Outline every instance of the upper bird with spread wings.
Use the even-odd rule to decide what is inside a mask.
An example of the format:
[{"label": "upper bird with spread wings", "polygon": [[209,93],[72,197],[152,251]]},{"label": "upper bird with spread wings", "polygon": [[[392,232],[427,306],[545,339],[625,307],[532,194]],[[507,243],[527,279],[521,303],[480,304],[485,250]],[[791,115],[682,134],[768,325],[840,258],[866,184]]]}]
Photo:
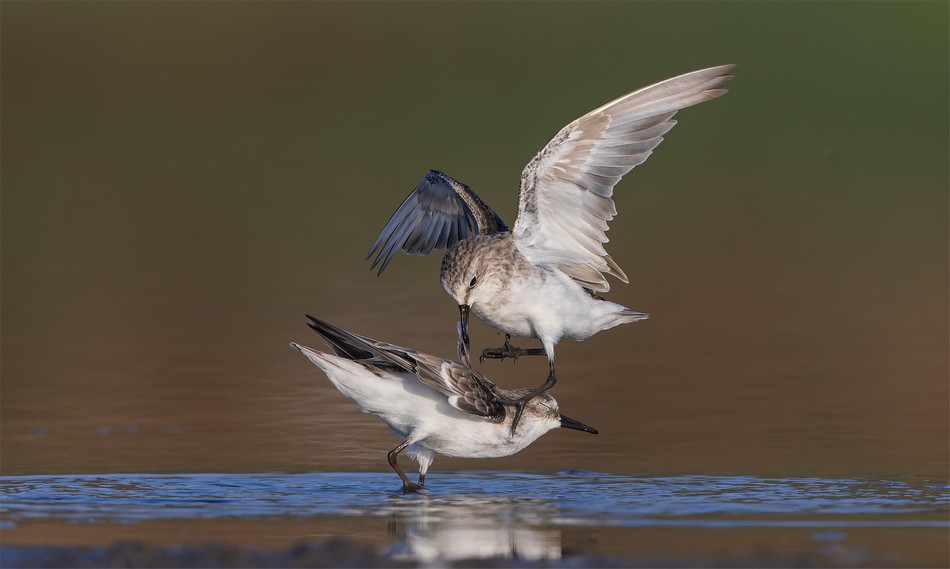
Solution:
[{"label": "upper bird with spread wings", "polygon": [[[612,197],[614,186],[632,169],[645,161],[676,122],[673,117],[678,110],[722,96],[734,65],[724,65],[691,72],[639,89],[597,108],[562,128],[522,171],[518,215],[512,230],[467,186],[438,171],[429,171],[391,218],[368,253],[380,275],[400,248],[410,254],[427,254],[435,249],[448,248],[441,270],[441,284],[459,305],[461,316],[460,337],[467,350],[468,343],[467,322],[469,311],[507,335],[503,348],[484,350],[482,357],[499,358],[547,354],[550,370],[547,382],[526,397],[526,401],[554,385],[554,345],[563,337],[581,341],[600,331],[624,323],[645,319],[647,315],[594,296],[610,289],[606,274],[628,283],[626,275],[606,251],[608,224],[617,213]],[[518,348],[508,344],[509,335],[539,338],[544,350]]]}]

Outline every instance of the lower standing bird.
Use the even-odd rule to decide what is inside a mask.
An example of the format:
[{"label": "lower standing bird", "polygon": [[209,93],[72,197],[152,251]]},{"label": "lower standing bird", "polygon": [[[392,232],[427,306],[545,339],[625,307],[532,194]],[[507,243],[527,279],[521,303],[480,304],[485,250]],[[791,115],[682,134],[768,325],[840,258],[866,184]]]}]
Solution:
[{"label": "lower standing bird", "polygon": [[[531,160],[522,172],[518,213],[513,230],[466,185],[442,173],[430,170],[389,220],[369,252],[381,275],[400,248],[410,254],[427,254],[436,249],[449,248],[441,266],[441,286],[456,300],[460,311],[460,341],[467,347],[469,312],[507,335],[502,348],[483,350],[481,359],[544,355],[548,358],[549,374],[543,385],[524,394],[523,404],[555,385],[554,346],[563,338],[582,341],[602,330],[648,318],[648,315],[598,297],[610,289],[606,274],[628,283],[627,276],[604,249],[608,224],[617,213],[612,197],[614,186],[632,169],[645,161],[675,123],[676,111],[722,96],[734,65],[725,65],[690,72],[634,91],[596,109],[567,125]],[[510,335],[538,338],[544,350],[516,348],[509,343]]]},{"label": "lower standing bird", "polygon": [[[598,434],[596,429],[560,414],[556,399],[545,393],[526,403],[520,424],[514,425],[515,407],[529,389],[509,391],[499,388],[471,367],[348,332],[311,316],[307,316],[309,326],[325,340],[335,354],[319,352],[296,343],[289,344],[323,371],[340,392],[351,399],[364,411],[379,416],[403,441],[388,453],[389,463],[402,480],[404,493],[423,492],[426,473],[436,454],[467,458],[485,458],[509,456],[522,450],[550,430],[560,427]],[[404,450],[419,463],[419,483],[412,482],[397,462],[397,456]]]}]

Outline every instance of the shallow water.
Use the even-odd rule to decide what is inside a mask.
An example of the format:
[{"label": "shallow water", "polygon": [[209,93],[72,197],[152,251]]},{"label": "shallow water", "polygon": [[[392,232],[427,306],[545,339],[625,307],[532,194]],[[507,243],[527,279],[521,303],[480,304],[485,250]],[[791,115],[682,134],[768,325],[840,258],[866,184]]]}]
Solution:
[{"label": "shallow water", "polygon": [[[822,3],[648,2],[606,3],[225,3],[5,2],[2,20],[2,285],[0,430],[4,544],[102,544],[125,538],[161,544],[216,542],[274,547],[341,536],[393,552],[440,550],[444,538],[469,555],[495,550],[522,557],[582,554],[717,564],[780,565],[948,565],[945,486],[950,478],[950,258],[947,3]],[[437,168],[468,184],[513,225],[521,168],[561,126],[614,97],[677,73],[723,63],[738,63],[728,95],[677,114],[678,124],[650,159],[618,183],[607,250],[632,281],[612,284],[608,299],[651,314],[651,319],[557,346],[559,382],[552,392],[565,414],[601,430],[597,437],[558,429],[513,457],[482,461],[436,458],[428,497],[402,497],[384,455],[399,442],[377,419],[363,414],[287,343],[324,348],[304,323],[305,312],[369,337],[452,358],[458,309],[438,284],[440,256],[398,256],[380,279],[363,258],[386,220],[427,169]],[[549,372],[543,358],[487,363],[479,369],[505,389],[540,385]],[[472,349],[501,345],[503,337],[475,321]]]},{"label": "shallow water", "polygon": [[[185,527],[189,543],[216,536],[221,526],[254,528],[240,542],[249,547],[274,548],[324,537],[329,528],[343,529],[393,558],[421,561],[481,558],[553,559],[588,554],[617,556],[641,562],[653,558],[674,561],[747,563],[750,541],[773,562],[798,558],[835,565],[938,565],[946,551],[949,488],[929,481],[910,482],[806,478],[775,479],[732,476],[637,477],[591,472],[562,472],[546,475],[518,472],[464,471],[434,475],[428,494],[404,496],[399,491],[398,479],[392,473],[357,473],[27,476],[3,478],[4,543],[19,545],[41,542],[43,533],[60,532],[62,543],[84,545],[108,543],[117,536],[155,544],[180,542]],[[689,535],[690,549],[663,550],[667,543]]]}]

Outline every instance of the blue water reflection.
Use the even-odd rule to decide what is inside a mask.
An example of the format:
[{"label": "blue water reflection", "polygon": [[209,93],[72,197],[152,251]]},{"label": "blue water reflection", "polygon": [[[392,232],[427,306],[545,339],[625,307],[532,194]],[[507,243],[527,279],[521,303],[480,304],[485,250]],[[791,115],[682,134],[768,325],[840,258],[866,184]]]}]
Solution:
[{"label": "blue water reflection", "polygon": [[3,501],[0,509],[6,522],[45,517],[79,521],[131,522],[158,519],[213,518],[224,516],[403,516],[413,518],[457,518],[462,513],[482,519],[509,520],[528,525],[650,525],[793,524],[818,527],[844,525],[945,524],[940,518],[947,513],[949,492],[945,482],[917,483],[810,478],[769,479],[735,476],[638,477],[588,472],[565,472],[549,475],[526,473],[477,471],[441,473],[430,482],[430,494],[403,497],[391,473],[224,474],[19,476],[2,478]]},{"label": "blue water reflection", "polygon": [[220,474],[20,476],[3,478],[0,508],[5,531],[36,520],[55,520],[71,524],[114,523],[129,524],[154,520],[259,520],[272,516],[305,520],[331,516],[385,518],[392,538],[388,553],[394,559],[432,560],[486,558],[529,559],[556,559],[562,556],[562,533],[580,527],[815,528],[815,546],[830,550],[842,547],[841,538],[849,528],[946,528],[950,491],[945,483],[806,478],[767,479],[737,476],[638,477],[589,472],[564,472],[548,475],[530,473],[478,471],[443,473],[431,480],[429,494],[403,496],[397,479],[390,473]]}]

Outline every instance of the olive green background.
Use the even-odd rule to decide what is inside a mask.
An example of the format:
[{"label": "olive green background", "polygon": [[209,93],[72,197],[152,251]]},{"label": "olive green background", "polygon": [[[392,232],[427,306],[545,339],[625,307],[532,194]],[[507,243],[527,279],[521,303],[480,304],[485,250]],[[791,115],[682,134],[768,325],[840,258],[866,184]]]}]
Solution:
[{"label": "olive green background", "polygon": [[[304,325],[305,312],[374,338],[453,357],[457,309],[438,284],[439,255],[397,258],[380,279],[363,257],[392,212],[429,167],[467,182],[510,223],[514,221],[520,169],[561,126],[618,95],[679,73],[723,63],[738,63],[728,96],[678,113],[679,124],[651,158],[619,183],[608,250],[632,279],[616,285],[607,298],[652,314],[652,319],[558,346],[559,383],[553,392],[565,413],[600,428],[600,437],[555,431],[516,457],[494,461],[436,460],[432,472],[452,468],[588,469],[608,472],[948,478],[948,78],[948,5],[944,2],[317,3],[3,2],[2,24],[2,473],[386,470],[384,453],[399,441],[340,394],[287,343],[322,344]],[[543,359],[485,363],[484,372],[505,387],[537,386],[547,374]],[[496,346],[502,337],[480,324],[473,328],[474,347]]]}]

